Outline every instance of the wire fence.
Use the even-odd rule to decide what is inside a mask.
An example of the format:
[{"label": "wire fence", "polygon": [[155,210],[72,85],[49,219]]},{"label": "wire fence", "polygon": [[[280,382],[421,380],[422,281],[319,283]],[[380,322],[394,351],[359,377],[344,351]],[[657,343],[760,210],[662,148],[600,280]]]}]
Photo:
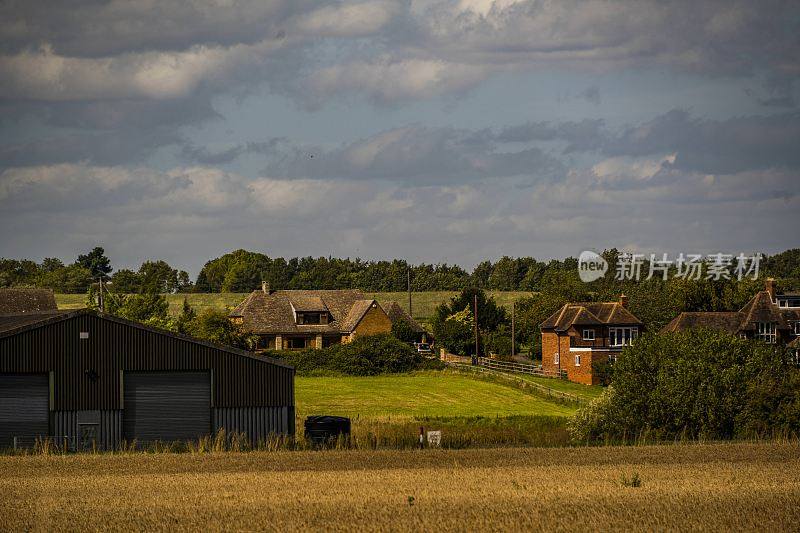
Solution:
[{"label": "wire fence", "polygon": [[[513,371],[503,370],[498,370],[482,363],[483,356],[478,361],[478,365],[473,365],[466,362],[449,359],[442,359],[449,367],[463,372],[467,372],[475,374],[482,374],[514,383],[515,386],[524,389],[535,391],[538,395],[580,404],[584,404],[588,402],[586,398],[567,392],[560,391],[544,385],[530,381],[518,376]],[[544,374],[528,374],[533,375],[541,376]],[[487,359],[493,363],[497,362],[490,359]],[[546,375],[546,377],[556,377],[551,375]],[[525,366],[531,366],[535,367],[535,365],[522,365]],[[525,374],[529,372],[519,372]]]}]

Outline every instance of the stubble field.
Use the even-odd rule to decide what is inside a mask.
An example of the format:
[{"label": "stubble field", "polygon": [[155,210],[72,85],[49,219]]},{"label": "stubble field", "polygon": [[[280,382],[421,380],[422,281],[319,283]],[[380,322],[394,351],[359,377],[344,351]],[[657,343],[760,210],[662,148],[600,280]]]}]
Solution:
[{"label": "stubble field", "polygon": [[[800,520],[800,445],[772,443],[589,448],[392,451],[265,452],[184,455],[156,454],[0,457],[0,530],[318,530],[734,530],[795,531]],[[638,487],[622,482],[636,474],[642,482]]]}]

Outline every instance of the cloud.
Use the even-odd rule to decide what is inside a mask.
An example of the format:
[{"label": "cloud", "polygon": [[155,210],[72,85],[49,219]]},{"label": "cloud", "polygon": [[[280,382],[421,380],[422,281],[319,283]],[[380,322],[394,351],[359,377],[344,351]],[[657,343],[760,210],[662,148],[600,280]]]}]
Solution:
[{"label": "cloud", "polygon": [[800,135],[800,113],[788,113],[773,115],[736,117],[723,120],[715,120],[692,117],[686,110],[673,110],[650,121],[637,126],[629,127],[619,134],[608,138],[602,146],[602,153],[610,155],[641,156],[656,154],[675,153],[675,168],[705,173],[729,173],[768,168],[800,168],[800,152],[795,148]]},{"label": "cloud", "polygon": [[416,99],[433,97],[446,94],[461,93],[472,88],[485,79],[491,69],[487,66],[462,64],[435,59],[403,58],[396,58],[389,56],[382,56],[368,61],[355,61],[322,68],[312,73],[309,78],[310,97],[316,101],[321,101],[335,95],[345,95],[364,94],[373,101],[382,104],[391,104]]},{"label": "cloud", "polygon": [[411,185],[386,181],[293,179],[262,176],[253,179],[207,167],[180,167],[162,172],[141,168],[58,165],[6,170],[0,174],[0,247],[11,256],[39,257],[43,254],[73,257],[75,251],[103,242],[117,266],[137,266],[146,257],[159,257],[196,272],[206,259],[241,246],[277,255],[324,255],[380,257],[405,257],[417,261],[456,261],[467,266],[482,259],[506,254],[556,258],[574,254],[599,240],[606,246],[629,246],[652,252],[777,251],[793,238],[800,202],[795,172],[773,169],[710,175],[676,169],[668,156],[649,158],[611,157],[590,167],[572,167],[562,180],[519,189],[524,178],[459,184]]},{"label": "cloud", "polygon": [[267,167],[268,174],[289,177],[307,177],[323,179],[386,180],[412,184],[444,184],[483,179],[524,176],[547,180],[559,175],[563,170],[561,163],[554,157],[535,147],[521,149],[517,151],[501,151],[493,140],[483,133],[451,128],[432,128],[416,125],[412,125],[385,131],[330,151],[317,150],[307,147],[296,147],[285,157]]}]

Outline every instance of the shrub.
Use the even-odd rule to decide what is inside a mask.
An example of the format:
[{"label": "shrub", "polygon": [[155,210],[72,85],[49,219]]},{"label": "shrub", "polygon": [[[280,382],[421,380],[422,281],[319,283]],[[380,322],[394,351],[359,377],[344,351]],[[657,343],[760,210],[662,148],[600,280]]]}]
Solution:
[{"label": "shrub", "polygon": [[387,373],[397,373],[424,368],[429,368],[430,364],[410,346],[389,334],[358,337],[351,343],[334,345],[324,349],[308,349],[294,352],[290,351],[273,352],[272,355],[280,358],[295,366],[298,373],[304,374],[326,372],[365,376]]},{"label": "shrub", "polygon": [[790,364],[786,351],[780,348],[709,330],[697,330],[670,334],[644,336],[633,346],[625,349],[615,364],[612,385],[601,396],[579,412],[571,424],[571,433],[576,440],[617,439],[636,438],[645,434],[657,439],[684,437],[723,439],[761,435],[770,433],[797,434],[800,428],[800,369]]}]

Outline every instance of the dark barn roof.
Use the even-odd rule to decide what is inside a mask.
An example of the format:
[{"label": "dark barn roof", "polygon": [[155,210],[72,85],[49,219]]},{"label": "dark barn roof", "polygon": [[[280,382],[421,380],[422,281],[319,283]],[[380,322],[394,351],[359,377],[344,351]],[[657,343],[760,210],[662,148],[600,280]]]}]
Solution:
[{"label": "dark barn roof", "polygon": [[57,307],[54,295],[52,291],[48,289],[24,288],[5,288],[0,290],[0,315],[4,315],[38,313],[52,311],[56,311]]}]

